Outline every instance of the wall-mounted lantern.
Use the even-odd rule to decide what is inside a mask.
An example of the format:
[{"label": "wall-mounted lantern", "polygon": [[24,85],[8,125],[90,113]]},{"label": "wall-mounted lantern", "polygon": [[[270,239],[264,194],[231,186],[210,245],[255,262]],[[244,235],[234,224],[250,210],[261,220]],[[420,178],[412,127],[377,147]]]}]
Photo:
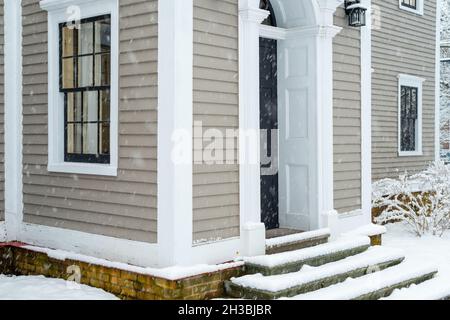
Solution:
[{"label": "wall-mounted lantern", "polygon": [[345,10],[349,20],[349,25],[353,27],[362,27],[366,25],[366,14],[367,8],[360,3],[360,0],[345,0]]}]

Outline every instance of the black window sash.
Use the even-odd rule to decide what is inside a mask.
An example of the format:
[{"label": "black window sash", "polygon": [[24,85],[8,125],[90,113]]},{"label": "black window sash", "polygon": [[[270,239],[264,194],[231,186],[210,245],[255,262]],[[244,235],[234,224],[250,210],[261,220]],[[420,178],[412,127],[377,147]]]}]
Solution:
[{"label": "black window sash", "polygon": [[402,0],[402,6],[410,8],[416,10],[417,8],[417,0]]},{"label": "black window sash", "polygon": [[416,141],[417,137],[418,104],[418,88],[415,87],[401,86],[401,119],[400,123],[401,127],[400,131],[401,133],[401,151],[409,152],[416,151],[417,145]]},{"label": "black window sash", "polygon": [[[110,164],[110,154],[102,154],[103,149],[100,143],[100,134],[103,130],[104,126],[110,127],[110,120],[106,121],[101,119],[100,106],[101,93],[110,92],[110,85],[100,85],[96,86],[95,69],[96,57],[100,55],[111,54],[111,50],[96,52],[96,43],[95,35],[96,37],[95,21],[108,20],[112,19],[110,15],[104,15],[80,20],[80,25],[89,23],[93,23],[93,52],[86,54],[78,54],[78,35],[74,35],[74,46],[77,51],[73,56],[63,56],[63,29],[70,23],[61,23],[59,27],[60,35],[59,47],[60,53],[59,65],[60,69],[60,92],[64,94],[64,156],[65,162],[93,163]],[[92,86],[79,87],[78,76],[78,61],[80,57],[85,57],[91,55],[93,60],[92,69]],[[84,103],[83,99],[85,92],[97,91],[97,121],[92,122],[84,121]],[[97,124],[97,154],[84,154],[84,126],[90,123]],[[71,93],[81,93],[81,122],[74,121],[69,123],[68,118],[68,95]],[[76,124],[81,125],[81,153],[68,153],[68,130],[69,124],[73,125],[76,131]],[[72,58],[74,62],[73,88],[64,88],[63,73],[63,59],[68,59]],[[75,101],[73,101],[74,111],[76,107]]]}]

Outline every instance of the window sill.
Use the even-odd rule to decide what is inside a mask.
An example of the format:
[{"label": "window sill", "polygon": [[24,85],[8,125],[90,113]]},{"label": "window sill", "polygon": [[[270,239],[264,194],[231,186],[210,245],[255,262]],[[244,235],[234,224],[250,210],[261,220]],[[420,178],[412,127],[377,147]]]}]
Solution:
[{"label": "window sill", "polygon": [[61,173],[78,174],[87,175],[104,176],[117,177],[117,168],[111,165],[97,164],[71,163],[57,163],[55,164],[49,164],[47,168],[48,172]]},{"label": "window sill", "polygon": [[415,9],[407,7],[401,5],[399,6],[400,10],[405,11],[418,15],[423,16],[424,14],[422,9],[421,11],[419,7],[419,9]]},{"label": "window sill", "polygon": [[421,151],[415,151],[413,152],[399,152],[399,157],[418,157],[423,156],[423,152]]}]

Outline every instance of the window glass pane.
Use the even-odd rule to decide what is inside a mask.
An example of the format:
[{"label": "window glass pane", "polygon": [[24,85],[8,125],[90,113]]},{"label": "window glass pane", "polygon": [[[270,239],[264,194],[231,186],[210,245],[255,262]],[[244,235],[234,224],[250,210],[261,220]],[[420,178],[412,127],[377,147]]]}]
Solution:
[{"label": "window glass pane", "polygon": [[111,23],[110,18],[102,17],[98,18],[90,18],[90,22],[82,22],[78,29],[63,26],[61,30],[61,85],[65,95],[66,140],[65,145],[66,150],[65,161],[104,163],[109,163],[110,143],[110,99],[111,65],[110,51],[111,45]]},{"label": "window glass pane", "polygon": [[110,85],[110,54],[103,54],[99,55],[96,55],[95,59],[95,85],[98,86],[106,86]]},{"label": "window glass pane", "polygon": [[81,145],[82,147],[82,125],[80,124],[67,124],[67,140],[66,145],[67,149],[67,153],[72,154],[80,154],[82,150]]},{"label": "window glass pane", "polygon": [[102,154],[106,154],[106,155],[110,153],[110,128],[109,123],[103,123],[101,124],[100,125],[100,153]]},{"label": "window glass pane", "polygon": [[78,54],[80,55],[89,54],[93,54],[94,43],[94,39],[93,28],[94,24],[91,22],[87,23],[84,23],[80,24],[80,28],[78,32]]},{"label": "window glass pane", "polygon": [[82,117],[81,98],[82,93],[68,93],[67,96],[67,121],[70,122],[80,122],[82,121]]},{"label": "window glass pane", "polygon": [[111,41],[111,32],[110,19],[108,18],[103,20],[97,21],[95,23],[95,52],[97,53],[104,52],[108,52],[110,51]]},{"label": "window glass pane", "polygon": [[83,154],[93,155],[97,155],[98,153],[98,124],[96,123],[92,124],[91,123],[87,124],[83,124]]},{"label": "window glass pane", "polygon": [[416,151],[416,133],[417,121],[418,117],[417,110],[418,88],[410,87],[406,86],[402,86],[401,89],[401,138],[401,151]]},{"label": "window glass pane", "polygon": [[83,113],[83,121],[86,122],[98,122],[98,108],[99,108],[98,104],[98,100],[99,96],[97,91],[88,91],[84,93],[83,100],[83,106],[84,104]]},{"label": "window glass pane", "polygon": [[89,87],[93,86],[93,74],[92,70],[93,66],[93,56],[86,56],[82,57],[78,57],[78,87]]},{"label": "window glass pane", "polygon": [[416,1],[418,0],[402,0],[402,5],[407,7],[415,9],[417,8],[417,4]]},{"label": "window glass pane", "polygon": [[75,62],[73,58],[66,58],[62,60],[62,85],[63,89],[70,89],[74,88],[75,83],[74,82],[75,76],[74,71],[75,67],[74,66],[74,62]]},{"label": "window glass pane", "polygon": [[62,43],[63,57],[69,57],[73,56],[77,54],[76,44],[75,40],[77,35],[77,30],[74,28],[64,27],[62,30]]},{"label": "window glass pane", "polygon": [[101,91],[100,108],[100,117],[101,115],[100,121],[105,121],[109,122],[110,120],[110,94],[109,90],[104,90],[106,91]]}]

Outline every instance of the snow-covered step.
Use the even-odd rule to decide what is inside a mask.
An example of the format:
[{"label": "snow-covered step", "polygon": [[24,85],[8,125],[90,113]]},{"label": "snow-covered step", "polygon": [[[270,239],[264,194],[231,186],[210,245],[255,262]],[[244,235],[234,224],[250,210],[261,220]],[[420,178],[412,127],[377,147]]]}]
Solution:
[{"label": "snow-covered step", "polygon": [[[371,273],[359,278],[354,279],[350,278],[344,282],[315,291],[293,297],[294,300],[376,300],[388,296],[397,289],[407,287],[411,285],[418,284],[433,278],[437,272],[437,269],[431,266],[417,266],[410,263],[400,263],[402,264],[377,272]],[[447,289],[450,289],[450,284],[447,284]],[[405,289],[399,292],[405,292],[409,289]],[[450,297],[450,290],[446,293]]]},{"label": "snow-covered step", "polygon": [[249,257],[244,259],[246,266],[246,272],[250,274],[260,273],[266,276],[270,275],[283,274],[299,271],[304,265],[317,266],[336,261],[364,252],[370,247],[370,241],[369,237],[355,237],[351,238],[345,238],[341,240],[294,251],[253,257]]},{"label": "snow-covered step", "polygon": [[292,297],[304,293],[313,291],[345,281],[349,277],[355,278],[363,276],[372,271],[381,270],[400,264],[404,260],[404,256],[401,251],[389,248],[377,247],[372,247],[365,252],[342,260],[330,263],[317,267],[304,266],[300,271],[293,273],[270,276],[264,276],[260,274],[249,275],[233,279],[225,283],[225,288],[228,295],[235,298],[258,299],[274,299],[284,297]]},{"label": "snow-covered step", "polygon": [[414,284],[407,288],[399,289],[395,290],[392,294],[382,300],[450,300],[450,279],[446,279],[438,276],[438,277],[420,284]]},{"label": "snow-covered step", "polygon": [[320,244],[327,243],[330,236],[330,229],[325,228],[313,231],[300,233],[268,239],[266,241],[266,254],[273,254],[301,249],[315,246]]}]

